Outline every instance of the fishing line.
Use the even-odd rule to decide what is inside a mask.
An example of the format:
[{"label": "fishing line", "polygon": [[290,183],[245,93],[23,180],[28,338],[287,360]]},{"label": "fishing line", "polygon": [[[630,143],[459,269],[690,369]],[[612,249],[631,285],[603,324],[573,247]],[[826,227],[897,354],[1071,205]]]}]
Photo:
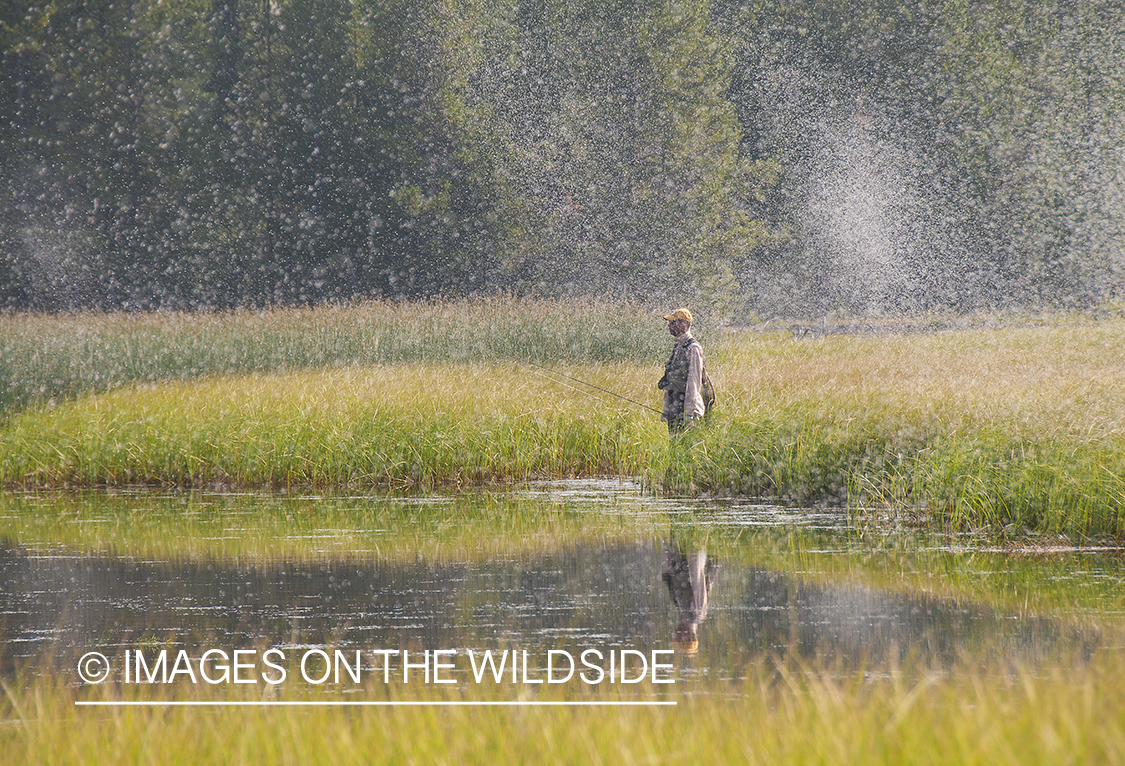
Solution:
[{"label": "fishing line", "polygon": [[[601,387],[548,368],[543,367],[527,360],[526,364],[555,376],[559,376],[618,398],[658,414],[664,414],[661,411],[617,393]],[[590,392],[570,386],[565,386],[572,389],[591,396],[595,396]],[[556,384],[565,385],[556,380],[553,380]]]}]

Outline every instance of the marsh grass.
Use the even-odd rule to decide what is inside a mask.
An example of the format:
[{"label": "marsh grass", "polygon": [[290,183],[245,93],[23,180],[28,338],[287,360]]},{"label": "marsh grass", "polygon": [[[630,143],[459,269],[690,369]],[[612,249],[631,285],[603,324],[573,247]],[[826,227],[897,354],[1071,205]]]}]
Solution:
[{"label": "marsh grass", "polygon": [[0,315],[0,416],[33,403],[110,390],[132,383],[199,379],[208,377],[346,366],[367,366],[405,362],[469,362],[515,360],[592,363],[619,360],[641,361],[663,353],[659,317],[629,305],[609,304],[595,308],[558,302],[497,299],[420,303],[368,302],[352,306],[217,313]]},{"label": "marsh grass", "polygon": [[536,477],[639,473],[644,469],[648,445],[658,443],[661,424],[579,399],[560,397],[558,385],[508,365],[405,365],[246,377],[125,389],[17,416],[0,437],[0,480],[6,483],[101,485],[151,484],[292,487],[380,487],[394,489],[470,486]]},{"label": "marsh grass", "polygon": [[1125,531],[1125,331],[1125,323],[1118,320],[1078,325],[916,335],[831,337],[797,341],[779,336],[751,339],[726,338],[713,365],[727,394],[723,416],[694,440],[707,448],[691,451],[690,480],[698,487],[748,494],[781,495],[799,503],[829,500],[872,509],[893,508],[960,529],[985,529],[1004,535],[1021,535],[1027,530],[1081,537],[1086,535],[1120,537]]},{"label": "marsh grass", "polygon": [[[679,704],[671,708],[477,708],[455,707],[367,708],[241,708],[77,707],[75,700],[163,699],[229,701],[262,699],[261,688],[200,688],[185,684],[168,687],[73,687],[59,674],[7,682],[0,700],[0,745],[8,763],[94,764],[111,758],[117,763],[205,764],[277,763],[326,764],[382,762],[405,763],[676,763],[691,762],[769,764],[1013,764],[1120,763],[1125,757],[1125,692],[1119,655],[1066,664],[1053,672],[967,663],[952,674],[904,667],[887,674],[844,672],[763,656],[748,668],[743,681],[680,681],[666,696]],[[515,699],[520,691],[504,687],[388,690],[379,685],[352,695],[351,699],[384,700]],[[565,684],[558,697],[615,700],[620,690],[584,692]],[[282,699],[307,700],[309,692],[285,690]]]},{"label": "marsh grass", "polygon": [[[788,334],[731,332],[707,340],[708,366],[719,387],[720,403],[706,424],[671,442],[656,415],[519,361],[541,359],[560,372],[653,406],[667,338],[647,315],[609,312],[608,329],[564,305],[502,303],[391,307],[370,305],[348,309],[197,318],[105,317],[127,329],[94,331],[124,348],[151,334],[159,350],[120,358],[165,358],[161,372],[133,372],[114,390],[13,413],[0,428],[0,483],[6,486],[158,485],[418,489],[499,484],[539,477],[631,475],[660,490],[780,497],[788,502],[845,504],[864,518],[882,518],[890,508],[900,518],[1008,538],[1034,534],[1083,539],[1125,537],[1125,322],[1117,319],[1048,326],[910,334],[792,337]],[[229,349],[267,337],[260,355],[240,367],[198,362],[172,331],[140,329],[159,322],[184,325],[178,331],[221,361]],[[84,319],[6,318],[9,339],[16,324],[54,339],[80,334]],[[211,323],[241,340],[205,343]],[[278,370],[214,377],[257,365]],[[258,324],[286,327],[284,334],[259,333]],[[60,352],[45,357],[75,361],[81,354]],[[410,323],[387,331],[387,319]],[[383,350],[365,358],[358,348]]]}]

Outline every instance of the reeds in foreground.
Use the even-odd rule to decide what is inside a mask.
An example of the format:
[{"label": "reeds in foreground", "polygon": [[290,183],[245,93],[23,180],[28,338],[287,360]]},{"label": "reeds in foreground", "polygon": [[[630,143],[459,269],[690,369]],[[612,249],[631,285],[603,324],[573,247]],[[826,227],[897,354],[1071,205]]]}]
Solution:
[{"label": "reeds in foreground", "polygon": [[[662,699],[678,702],[675,707],[350,707],[79,707],[75,701],[177,700],[193,702],[322,701],[331,698],[308,690],[273,692],[261,684],[211,687],[203,685],[74,687],[57,674],[4,683],[0,706],[0,746],[8,763],[96,764],[105,762],[178,764],[281,763],[319,764],[368,763],[373,759],[397,763],[556,763],[687,762],[767,764],[1001,764],[1120,763],[1125,757],[1125,691],[1120,658],[1100,657],[1044,674],[1033,668],[964,667],[954,674],[905,669],[884,675],[816,669],[762,656],[739,681],[683,681],[659,690]],[[347,700],[454,702],[521,699],[516,689],[462,686],[440,689],[383,689],[380,682],[346,695]],[[562,691],[544,690],[523,700],[635,701],[656,690],[581,690],[569,686]]]}]

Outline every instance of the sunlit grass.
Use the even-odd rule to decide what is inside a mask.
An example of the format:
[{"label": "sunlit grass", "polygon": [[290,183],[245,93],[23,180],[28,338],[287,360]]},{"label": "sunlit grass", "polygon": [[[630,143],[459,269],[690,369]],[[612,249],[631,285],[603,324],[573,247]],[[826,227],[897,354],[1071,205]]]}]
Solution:
[{"label": "sunlit grass", "polygon": [[[79,374],[85,382],[58,386],[72,393],[114,379],[114,390],[71,400],[57,399],[9,416],[0,430],[0,482],[7,486],[132,485],[425,489],[503,484],[535,477],[631,475],[668,492],[711,492],[780,497],[795,503],[841,503],[872,519],[887,515],[1008,537],[1037,533],[1081,538],[1125,536],[1125,321],[1111,319],[1034,327],[905,334],[793,337],[787,333],[713,333],[706,346],[709,370],[719,386],[719,405],[707,424],[670,443],[656,414],[550,373],[524,362],[536,360],[651,407],[660,405],[655,385],[668,341],[661,324],[641,312],[608,313],[610,329],[565,305],[455,303],[206,317],[7,318],[5,327],[43,334],[57,345],[89,322],[111,350],[85,367],[73,344],[52,357],[83,370],[126,369],[126,360],[151,357],[167,360],[153,372]],[[190,360],[259,343],[242,367]],[[208,327],[220,328],[230,338],[210,343]],[[144,355],[121,351],[147,337]]]},{"label": "sunlit grass", "polygon": [[[276,487],[382,487],[396,489],[470,485],[535,477],[638,473],[644,470],[650,445],[660,445],[661,424],[612,409],[571,393],[528,369],[506,365],[403,365],[244,377],[126,389],[19,415],[0,436],[0,479],[7,483],[78,484],[250,485]],[[592,377],[607,382],[612,368]]]},{"label": "sunlit grass", "polygon": [[[885,675],[797,665],[770,657],[759,657],[740,681],[682,680],[664,694],[678,706],[655,708],[501,708],[473,707],[343,708],[77,707],[75,700],[308,700],[310,691],[287,687],[275,696],[256,686],[199,688],[191,685],[75,688],[60,676],[46,675],[6,684],[0,706],[0,745],[8,763],[103,763],[220,764],[278,763],[325,764],[382,762],[407,763],[682,763],[686,761],[762,764],[1015,764],[1118,763],[1125,759],[1125,690],[1121,657],[1107,654],[1087,663],[1065,660],[1056,671],[976,665],[969,660],[953,674],[906,667]],[[412,700],[535,699],[539,695],[510,686],[402,689],[368,685],[348,700]],[[619,688],[589,691],[569,685],[542,693],[557,699],[637,699]]]},{"label": "sunlit grass", "polygon": [[902,508],[956,526],[1020,534],[1026,529],[1077,535],[1122,535],[1125,493],[1125,322],[1108,321],[1071,326],[915,335],[833,337],[796,342],[776,336],[745,343],[729,341],[721,346],[715,368],[722,371],[731,417],[717,420],[703,456],[692,454],[691,478],[703,487],[787,495],[799,502],[831,497],[858,506]]},{"label": "sunlit grass", "polygon": [[[674,687],[677,708],[139,709],[74,707],[74,700],[115,694],[192,699],[258,699],[263,688],[75,688],[71,669],[8,680],[0,702],[0,752],[12,763],[189,763],[510,762],[981,763],[1112,763],[1125,761],[1125,692],[1114,617],[1122,607],[1120,583],[1045,552],[1059,537],[1122,536],[1125,323],[1108,321],[1069,327],[824,338],[730,333],[707,344],[708,364],[720,387],[720,407],[706,425],[672,444],[655,415],[609,398],[583,395],[512,356],[317,363],[179,374],[171,350],[166,374],[75,389],[10,416],[0,428],[0,479],[10,488],[154,484],[180,487],[287,488],[292,496],[264,494],[248,505],[172,492],[159,501],[115,503],[112,490],[96,510],[62,493],[5,494],[0,536],[28,547],[161,558],[342,559],[359,555],[390,561],[548,551],[578,541],[660,539],[671,532],[700,542],[720,561],[748,563],[802,578],[982,602],[1014,617],[1053,617],[1105,632],[1104,653],[1038,666],[998,666],[963,657],[955,670],[908,666],[879,673],[761,656],[734,682],[698,678]],[[794,501],[844,503],[860,523],[846,534],[708,528],[706,511],[674,519],[641,513],[593,514],[550,503],[523,504],[475,490],[438,500],[415,490],[438,487],[485,488],[527,479],[612,474],[639,476],[653,490],[778,495]],[[650,350],[543,359],[559,370],[653,405],[667,338],[658,322]],[[1026,552],[955,551],[960,535],[933,541],[901,534],[901,523],[921,518],[950,530],[980,530]],[[457,688],[441,698],[517,695],[522,690]],[[308,503],[293,498],[307,491],[346,496],[350,487],[359,500]],[[371,700],[407,694],[370,686],[356,693]],[[413,492],[371,503],[371,488]],[[299,699],[309,691],[290,686],[281,696]],[[410,700],[439,692],[410,690]]]},{"label": "sunlit grass", "polygon": [[113,314],[89,313],[54,315],[0,314],[0,414],[32,403],[109,390],[131,383],[358,365],[363,366],[402,362],[459,362],[511,360],[602,362],[622,359],[638,361],[663,353],[660,316],[627,305],[609,304],[595,308],[558,302],[499,299],[419,303],[369,302],[352,306],[311,309],[278,309],[255,312]]}]

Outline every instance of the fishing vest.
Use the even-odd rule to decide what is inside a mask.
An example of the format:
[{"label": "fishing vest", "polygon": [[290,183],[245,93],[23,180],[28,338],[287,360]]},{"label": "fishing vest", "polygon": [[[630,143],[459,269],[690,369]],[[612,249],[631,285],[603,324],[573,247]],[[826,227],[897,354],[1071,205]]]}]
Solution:
[{"label": "fishing vest", "polygon": [[[682,402],[686,389],[689,363],[687,351],[693,345],[700,346],[696,339],[692,338],[690,343],[674,345],[671,357],[665,366],[665,375],[657,386],[662,389],[669,388],[677,395],[678,400]],[[701,373],[701,395],[706,411],[710,411],[715,401],[715,393],[713,384],[708,375],[704,363]]]},{"label": "fishing vest", "polygon": [[667,387],[677,394],[685,394],[688,374],[688,349],[693,345],[699,345],[697,340],[693,339],[687,344],[675,344],[670,358],[665,366],[665,374],[664,379]]}]

